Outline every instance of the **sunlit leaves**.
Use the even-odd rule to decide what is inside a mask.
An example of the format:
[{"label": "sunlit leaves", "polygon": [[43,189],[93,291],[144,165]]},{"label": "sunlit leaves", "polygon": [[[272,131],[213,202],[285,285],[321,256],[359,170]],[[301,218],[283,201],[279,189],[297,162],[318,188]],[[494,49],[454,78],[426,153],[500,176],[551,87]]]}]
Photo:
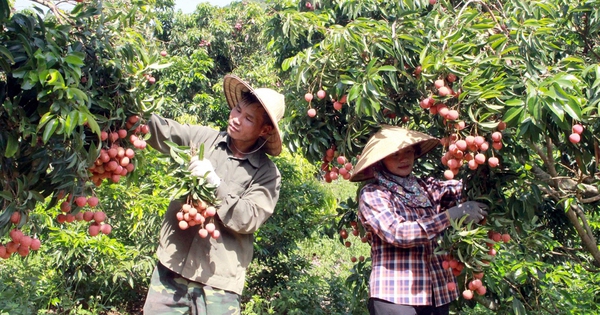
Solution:
[{"label": "sunlit leaves", "polygon": [[[484,153],[500,159],[502,168],[488,172],[467,172],[461,175],[468,185],[469,196],[487,195],[494,202],[505,195],[537,193],[536,202],[548,202],[548,181],[522,166],[541,168],[553,178],[598,181],[597,175],[592,179],[585,176],[597,173],[598,156],[597,113],[600,109],[598,56],[592,43],[597,42],[598,12],[591,5],[574,2],[555,1],[535,2],[515,0],[501,3],[469,2],[453,6],[441,1],[431,7],[424,1],[402,1],[381,3],[375,9],[370,1],[323,2],[320,11],[292,13],[292,9],[277,13],[270,26],[271,47],[282,60],[284,74],[292,80],[289,107],[293,116],[287,127],[291,147],[304,153],[316,164],[322,160],[324,150],[333,144],[345,157],[358,155],[372,130],[379,124],[401,125],[442,137],[454,135],[460,139],[481,134],[487,141],[503,120],[510,128],[502,131],[502,144]],[[454,123],[419,107],[420,100],[428,97],[457,111],[466,129],[456,130]],[[511,218],[532,218],[539,210],[533,205],[501,206]],[[305,102],[302,96],[321,88],[327,90],[332,99]],[[567,141],[573,124],[585,125],[581,143],[573,144]],[[442,80],[455,94],[439,93],[434,84],[435,80]],[[337,111],[331,106],[341,95],[346,95],[349,103]],[[284,14],[287,20],[286,33],[276,31]],[[317,116],[309,119],[305,114],[308,108],[317,109]],[[430,161],[430,170],[439,170],[437,157]],[[578,194],[577,190],[569,186],[569,192],[559,189],[560,194]],[[513,312],[522,311],[523,303],[516,301]],[[523,181],[517,184],[502,179],[517,178]],[[323,24],[325,16],[333,16],[333,21]],[[450,73],[458,79],[447,80]],[[373,69],[390,69],[395,71],[378,71]]]},{"label": "sunlit leaves", "polygon": [[[120,2],[103,3],[102,12],[91,3],[76,6],[72,15],[65,15],[58,18],[50,14],[46,17],[28,13],[16,13],[3,23],[0,35],[3,75],[0,75],[0,95],[2,102],[0,117],[2,150],[1,169],[5,175],[0,183],[3,190],[16,192],[13,198],[19,201],[19,208],[24,214],[45,198],[56,194],[58,190],[81,193],[90,190],[88,169],[100,153],[100,130],[113,130],[124,127],[124,120],[133,113],[143,114],[143,104],[148,101],[147,82],[138,79],[143,77],[126,66],[131,63],[140,64],[141,68],[153,70],[164,67],[157,57],[148,57],[153,45],[145,40],[152,15],[147,12],[143,15],[135,8],[136,4],[124,5]],[[1,222],[0,228],[5,227],[6,222]]]}]

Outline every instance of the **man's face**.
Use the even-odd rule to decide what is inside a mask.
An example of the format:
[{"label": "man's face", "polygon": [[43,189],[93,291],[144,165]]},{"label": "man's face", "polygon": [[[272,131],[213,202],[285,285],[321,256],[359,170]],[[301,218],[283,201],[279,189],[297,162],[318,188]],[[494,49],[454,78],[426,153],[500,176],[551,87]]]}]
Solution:
[{"label": "man's face", "polygon": [[257,141],[259,137],[267,135],[272,130],[272,126],[264,124],[264,117],[265,111],[260,103],[253,103],[251,104],[239,104],[232,108],[229,115],[227,131],[231,138],[238,141],[253,143]]},{"label": "man's face", "polygon": [[399,176],[403,177],[407,176],[412,172],[415,159],[415,150],[413,146],[410,146],[399,151],[386,157],[382,161],[387,170],[393,174]]}]

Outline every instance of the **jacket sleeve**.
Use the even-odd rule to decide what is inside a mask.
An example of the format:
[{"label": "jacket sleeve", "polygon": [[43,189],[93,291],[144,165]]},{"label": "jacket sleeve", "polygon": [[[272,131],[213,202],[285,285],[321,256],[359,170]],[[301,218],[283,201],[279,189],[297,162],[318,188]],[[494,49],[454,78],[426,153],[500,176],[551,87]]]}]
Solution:
[{"label": "jacket sleeve", "polygon": [[380,189],[375,185],[367,185],[361,191],[359,198],[359,213],[363,224],[365,228],[379,237],[386,242],[398,247],[407,248],[428,244],[433,239],[442,232],[451,224],[447,213],[443,212],[431,217],[422,218],[416,221],[408,221],[395,210],[391,201],[391,192]]},{"label": "jacket sleeve", "polygon": [[208,127],[197,125],[181,124],[173,120],[164,118],[153,113],[147,124],[149,128],[151,136],[146,143],[156,150],[162,153],[169,153],[169,146],[163,142],[167,140],[175,143],[181,146],[192,146],[191,140],[199,142],[194,144],[196,145],[206,142],[209,136],[217,131]]},{"label": "jacket sleeve", "polygon": [[438,213],[446,210],[461,203],[463,185],[461,180],[439,180],[431,177],[425,180],[426,190],[432,199]]},{"label": "jacket sleeve", "polygon": [[238,195],[230,193],[231,189],[228,189],[227,184],[223,187],[219,186],[219,191],[226,195],[222,198],[222,202],[217,212],[219,217],[225,226],[241,234],[250,234],[255,232],[273,213],[278,200],[281,183],[281,176],[274,163],[269,160],[265,165],[261,165],[250,184],[243,193]]}]

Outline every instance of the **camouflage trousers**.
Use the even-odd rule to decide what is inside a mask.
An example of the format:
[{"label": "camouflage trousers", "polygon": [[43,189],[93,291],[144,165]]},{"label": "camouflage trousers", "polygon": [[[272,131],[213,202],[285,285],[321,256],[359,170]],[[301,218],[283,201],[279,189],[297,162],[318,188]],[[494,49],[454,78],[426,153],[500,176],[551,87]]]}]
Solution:
[{"label": "camouflage trousers", "polygon": [[196,315],[240,315],[240,295],[231,292],[217,289],[196,282],[190,281],[165,267],[159,262],[152,275],[150,285],[143,310],[144,315],[152,315],[156,314],[173,315],[185,314]]}]

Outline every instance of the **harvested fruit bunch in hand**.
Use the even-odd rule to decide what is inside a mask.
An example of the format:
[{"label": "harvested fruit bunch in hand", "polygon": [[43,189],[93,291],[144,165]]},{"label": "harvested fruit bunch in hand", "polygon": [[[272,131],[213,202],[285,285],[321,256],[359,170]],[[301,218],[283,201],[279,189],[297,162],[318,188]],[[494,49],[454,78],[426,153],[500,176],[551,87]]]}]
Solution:
[{"label": "harvested fruit bunch in hand", "polygon": [[220,231],[216,229],[215,218],[218,202],[216,195],[216,190],[221,180],[216,175],[210,161],[204,159],[204,146],[202,143],[197,151],[195,148],[186,149],[171,142],[167,142],[171,149],[171,157],[180,164],[176,172],[186,173],[176,177],[182,179],[181,186],[174,198],[185,198],[180,210],[176,215],[179,222],[180,229],[185,230],[197,226],[199,236],[205,238],[209,236],[216,239],[220,236]]},{"label": "harvested fruit bunch in hand", "polygon": [[200,237],[205,238],[210,236],[216,239],[220,236],[220,231],[216,229],[214,222],[214,217],[216,213],[216,209],[213,205],[208,205],[203,199],[198,202],[190,200],[183,204],[181,209],[177,214],[177,218],[179,221],[179,226],[183,231],[198,224],[200,227],[198,232]]}]

